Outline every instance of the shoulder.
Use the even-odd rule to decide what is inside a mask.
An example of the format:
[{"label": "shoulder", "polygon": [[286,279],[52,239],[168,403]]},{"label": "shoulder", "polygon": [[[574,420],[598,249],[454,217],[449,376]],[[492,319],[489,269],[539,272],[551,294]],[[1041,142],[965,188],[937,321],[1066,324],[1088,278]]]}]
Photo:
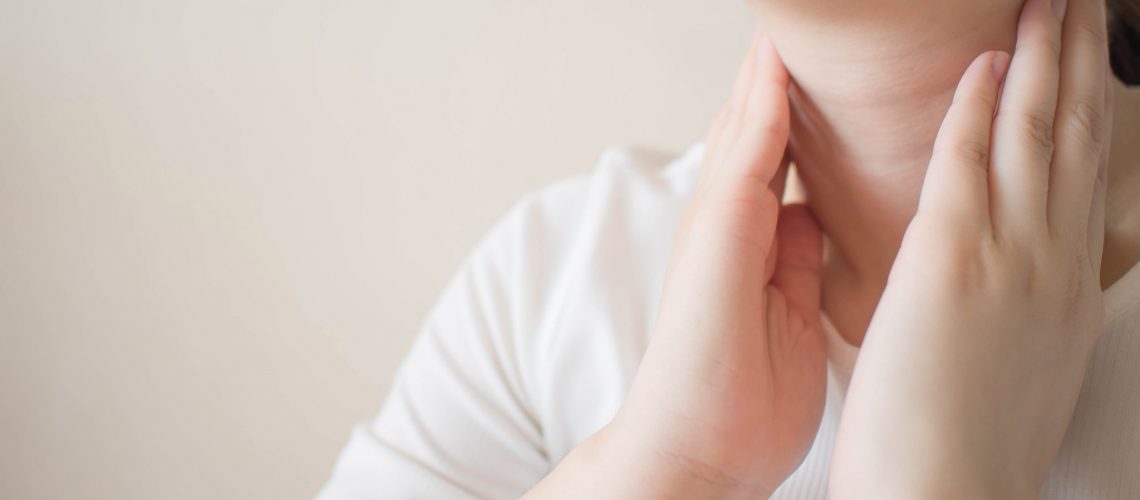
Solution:
[{"label": "shoulder", "polygon": [[703,145],[697,143],[678,156],[625,147],[607,149],[590,172],[557,181],[520,197],[483,237],[463,263],[428,317],[428,324],[452,320],[457,309],[478,314],[481,322],[495,325],[491,340],[507,345],[521,372],[524,385],[532,385],[540,367],[548,368],[567,352],[562,342],[586,337],[576,333],[584,322],[611,322],[643,314],[654,305],[661,285],[675,229],[688,200],[703,153]]},{"label": "shoulder", "polygon": [[618,408],[645,347],[663,282],[675,230],[689,199],[704,149],[698,144],[677,157],[629,148],[608,149],[590,173],[565,179],[523,196],[496,227],[476,253],[497,256],[511,325],[509,342],[514,346],[524,400],[544,429],[545,446],[551,459],[559,457],[606,422]]},{"label": "shoulder", "polygon": [[605,150],[594,168],[587,173],[559,180],[525,195],[517,201],[496,229],[500,231],[536,231],[553,235],[564,234],[581,228],[576,224],[594,217],[605,216],[607,210],[642,210],[649,214],[655,209],[664,207],[655,204],[682,201],[688,197],[704,147],[698,143],[679,155],[628,147],[616,147]]},{"label": "shoulder", "polygon": [[492,265],[508,279],[513,275],[514,292],[529,294],[547,292],[563,283],[564,273],[592,264],[598,256],[625,257],[641,256],[640,251],[648,246],[656,248],[663,238],[669,238],[689,197],[704,147],[698,143],[679,155],[627,147],[615,147],[604,151],[595,167],[587,173],[562,179],[522,196],[480,241],[469,259]]},{"label": "shoulder", "polygon": [[321,498],[348,498],[366,492],[432,497],[447,496],[513,497],[527,490],[579,442],[609,420],[619,405],[644,348],[646,332],[661,282],[673,232],[685,203],[702,150],[698,145],[677,158],[629,148],[609,149],[590,173],[562,180],[523,196],[483,238],[456,273],[425,320],[415,344],[402,363],[385,404],[374,422],[354,434]]}]

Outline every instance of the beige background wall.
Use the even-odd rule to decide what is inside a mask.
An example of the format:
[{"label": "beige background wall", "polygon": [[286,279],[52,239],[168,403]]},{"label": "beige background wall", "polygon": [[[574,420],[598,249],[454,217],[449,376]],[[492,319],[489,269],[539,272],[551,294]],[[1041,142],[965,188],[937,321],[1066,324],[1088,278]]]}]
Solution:
[{"label": "beige background wall", "polygon": [[0,0],[0,499],[309,498],[326,477],[352,423],[376,412],[396,365],[438,290],[472,244],[520,194],[562,176],[588,171],[605,145],[632,144],[678,151],[699,137],[727,90],[749,36],[749,14],[740,0],[579,0],[571,2],[374,0],[346,1]]}]

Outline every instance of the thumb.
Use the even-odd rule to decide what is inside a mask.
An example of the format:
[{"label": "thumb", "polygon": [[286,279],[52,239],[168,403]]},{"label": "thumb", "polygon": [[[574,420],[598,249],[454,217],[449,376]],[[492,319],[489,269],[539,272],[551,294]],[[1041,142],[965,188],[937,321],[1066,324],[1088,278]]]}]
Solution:
[{"label": "thumb", "polygon": [[792,309],[810,322],[816,322],[820,311],[821,275],[823,249],[821,231],[809,208],[803,204],[798,203],[781,207],[777,225],[777,259],[771,283],[783,293]]}]

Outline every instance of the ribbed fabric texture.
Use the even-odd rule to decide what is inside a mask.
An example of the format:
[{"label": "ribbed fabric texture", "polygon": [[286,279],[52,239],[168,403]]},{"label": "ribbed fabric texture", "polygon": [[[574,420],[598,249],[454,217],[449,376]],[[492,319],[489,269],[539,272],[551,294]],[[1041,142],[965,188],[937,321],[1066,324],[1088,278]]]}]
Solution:
[{"label": "ribbed fabric texture", "polygon": [[[593,174],[572,178],[523,198],[493,229],[466,260],[424,322],[420,336],[402,366],[380,414],[355,430],[320,498],[324,500],[374,498],[514,498],[539,481],[575,447],[611,419],[620,406],[647,345],[677,224],[690,197],[703,150],[699,145],[674,162],[658,155],[625,149],[608,151]],[[1140,265],[1105,292],[1107,326],[1092,357],[1072,425],[1041,493],[1043,499],[1140,499]],[[847,386],[858,350],[843,342],[825,316],[830,363],[827,404],[814,446],[800,468],[773,495],[780,500],[827,499],[828,466]]]}]

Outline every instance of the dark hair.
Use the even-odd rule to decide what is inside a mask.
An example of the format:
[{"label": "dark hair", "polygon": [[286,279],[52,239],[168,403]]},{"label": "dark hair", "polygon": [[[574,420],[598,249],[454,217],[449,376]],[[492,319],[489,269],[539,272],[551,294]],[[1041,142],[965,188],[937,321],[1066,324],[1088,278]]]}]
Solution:
[{"label": "dark hair", "polygon": [[1140,0],[1108,0],[1108,28],[1110,59],[1112,67],[1117,77],[1125,83],[1131,85],[1140,85]]}]

